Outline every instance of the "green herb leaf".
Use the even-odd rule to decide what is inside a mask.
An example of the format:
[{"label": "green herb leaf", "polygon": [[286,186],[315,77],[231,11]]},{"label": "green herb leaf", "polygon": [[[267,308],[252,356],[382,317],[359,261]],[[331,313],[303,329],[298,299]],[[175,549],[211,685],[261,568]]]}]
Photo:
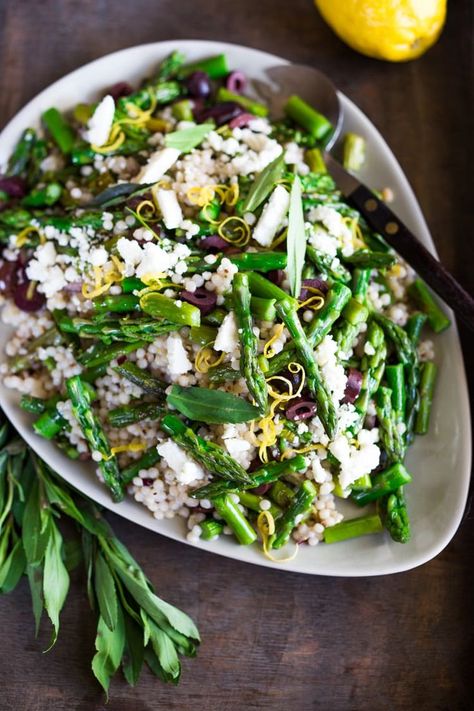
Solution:
[{"label": "green herb leaf", "polygon": [[33,613],[35,621],[35,636],[39,635],[38,634],[43,608],[44,601],[43,596],[43,571],[42,566],[38,565],[35,566],[27,564],[26,568],[29,584],[32,603]]},{"label": "green herb leaf", "polygon": [[177,409],[180,413],[193,420],[209,423],[238,423],[250,421],[258,417],[260,413],[259,409],[240,397],[217,390],[197,387],[183,387],[174,385],[167,397],[168,404]]},{"label": "green herb leaf", "polygon": [[144,647],[143,632],[136,622],[128,615],[124,615],[125,629],[125,643],[124,658],[122,663],[122,667],[125,678],[131,686],[135,686],[138,681],[141,671],[144,659]]},{"label": "green herb leaf", "polygon": [[117,624],[113,631],[110,630],[102,617],[99,617],[95,646],[97,651],[92,661],[92,671],[105,691],[108,699],[108,691],[111,677],[115,674],[120,664],[124,650],[125,644],[125,630],[122,611],[120,609],[117,619]]},{"label": "green herb leaf", "polygon": [[126,201],[133,196],[138,196],[150,190],[150,185],[142,186],[141,184],[138,188],[136,183],[119,183],[119,184],[111,186],[107,188],[95,196],[85,207],[110,207]]},{"label": "green herb leaf", "polygon": [[97,553],[95,561],[95,587],[100,613],[106,625],[113,631],[117,623],[118,607],[117,595],[113,576],[107,563],[101,553]]},{"label": "green herb leaf", "polygon": [[179,150],[182,154],[190,151],[201,143],[207,134],[214,129],[214,125],[205,123],[169,133],[165,137],[165,146]]},{"label": "green herb leaf", "polygon": [[62,559],[62,537],[55,523],[50,519],[49,530],[49,539],[46,549],[44,565],[43,590],[45,607],[54,628],[51,647],[56,641],[59,629],[59,614],[64,604],[69,587],[69,576]]},{"label": "green herb leaf", "polygon": [[22,540],[27,562],[32,566],[39,565],[42,561],[44,557],[49,536],[47,531],[42,522],[40,513],[41,511],[38,482],[34,481],[27,500],[23,517],[23,533]]},{"label": "green herb leaf", "polygon": [[242,207],[242,212],[254,212],[268,196],[283,173],[285,164],[284,157],[284,153],[282,153],[262,170],[258,175],[251,187]]},{"label": "green herb leaf", "polygon": [[151,620],[149,620],[150,634],[151,643],[154,651],[165,677],[166,681],[177,683],[179,680],[181,668],[177,653],[173,643],[167,635]]},{"label": "green herb leaf", "polygon": [[295,175],[292,186],[290,196],[287,242],[287,247],[288,259],[287,266],[290,285],[290,293],[296,298],[298,298],[301,290],[301,276],[304,263],[306,248],[306,238],[305,234],[303,209],[300,179]]},{"label": "green herb leaf", "polygon": [[23,548],[21,539],[18,539],[14,545],[9,555],[0,568],[0,593],[6,594],[12,591],[18,583],[25,570],[26,562],[25,554]]}]

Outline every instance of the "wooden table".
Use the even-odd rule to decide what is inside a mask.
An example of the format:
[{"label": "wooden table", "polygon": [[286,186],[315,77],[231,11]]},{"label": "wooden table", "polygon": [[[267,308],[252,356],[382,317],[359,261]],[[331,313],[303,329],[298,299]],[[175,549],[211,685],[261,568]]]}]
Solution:
[{"label": "wooden table", "polygon": [[[462,710],[472,708],[473,674],[468,655],[472,643],[474,538],[472,520],[466,520],[445,552],[419,569],[395,576],[367,579],[336,579],[312,577],[253,567],[195,550],[146,531],[111,515],[112,525],[144,567],[162,596],[188,611],[199,624],[204,640],[197,660],[186,660],[179,688],[166,687],[146,672],[135,691],[118,679],[113,683],[110,711],[186,710],[193,708],[221,711],[320,709],[347,711],[369,709]],[[423,58],[407,65],[382,63],[359,56],[342,44],[323,23],[309,0],[206,0],[62,1],[2,0],[0,7],[0,62],[2,78],[0,126],[41,89],[67,72],[101,55],[134,44],[179,37],[224,40],[249,45],[319,67],[370,116],[393,148],[415,190],[432,230],[443,262],[469,287],[473,285],[472,219],[468,219],[472,162],[468,158],[471,65],[470,56],[470,0],[451,2],[449,20],[440,42]],[[27,586],[23,583],[14,595],[0,601],[0,710],[31,711],[97,710],[105,708],[103,697],[89,670],[95,629],[78,573],[62,616],[60,640],[51,654],[40,654],[47,645],[46,628],[35,642]]]}]

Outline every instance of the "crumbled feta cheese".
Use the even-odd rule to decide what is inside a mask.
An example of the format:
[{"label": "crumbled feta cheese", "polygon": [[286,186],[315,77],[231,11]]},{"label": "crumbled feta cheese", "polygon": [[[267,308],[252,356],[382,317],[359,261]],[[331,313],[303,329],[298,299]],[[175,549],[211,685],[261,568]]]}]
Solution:
[{"label": "crumbled feta cheese", "polygon": [[175,164],[181,152],[178,149],[167,147],[151,154],[146,164],[135,177],[133,181],[141,184],[154,183],[160,180],[169,169]]},{"label": "crumbled feta cheese", "polygon": [[222,351],[226,353],[232,353],[237,348],[239,341],[236,320],[233,310],[227,314],[218,330],[214,345],[214,350],[218,351]]},{"label": "crumbled feta cheese", "polygon": [[176,474],[176,478],[179,483],[187,485],[204,478],[205,474],[201,466],[189,458],[184,451],[176,443],[171,440],[167,440],[156,447],[159,454],[165,461],[169,467]]},{"label": "crumbled feta cheese", "polygon": [[114,117],[115,107],[114,98],[110,95],[106,95],[99,103],[89,120],[87,125],[87,129],[84,135],[86,141],[99,147],[106,144],[112,127]]},{"label": "crumbled feta cheese", "polygon": [[101,267],[107,262],[108,258],[108,254],[105,248],[101,247],[97,248],[93,248],[90,252],[90,263],[94,266]]},{"label": "crumbled feta cheese", "polygon": [[263,210],[252,235],[254,240],[263,246],[269,246],[272,242],[288,211],[290,198],[288,191],[283,186],[278,185],[274,190]]},{"label": "crumbled feta cheese", "polygon": [[189,372],[192,368],[192,364],[189,360],[180,335],[176,333],[168,335],[166,341],[167,363],[168,371],[171,376],[179,376]]},{"label": "crumbled feta cheese", "polygon": [[305,227],[307,228],[309,234],[308,243],[319,251],[331,257],[336,257],[338,248],[338,241],[333,237],[323,228],[306,223]]},{"label": "crumbled feta cheese", "polygon": [[183,216],[181,208],[177,199],[176,193],[172,190],[158,189],[156,193],[156,197],[162,216],[166,228],[170,230],[178,228],[183,220]]},{"label": "crumbled feta cheese", "polygon": [[369,440],[366,444],[367,437],[362,436],[362,443],[359,439],[359,448],[351,445],[345,435],[341,434],[334,441],[330,443],[328,447],[330,451],[338,460],[340,464],[339,482],[343,490],[347,490],[349,486],[362,476],[369,473],[378,466],[380,458],[380,448]]}]

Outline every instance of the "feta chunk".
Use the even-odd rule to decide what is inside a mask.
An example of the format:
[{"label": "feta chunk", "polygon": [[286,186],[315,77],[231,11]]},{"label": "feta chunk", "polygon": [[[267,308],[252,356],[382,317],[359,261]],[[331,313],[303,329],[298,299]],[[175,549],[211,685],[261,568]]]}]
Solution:
[{"label": "feta chunk", "polygon": [[171,376],[174,377],[182,375],[188,372],[192,369],[192,365],[189,360],[180,335],[175,333],[170,335],[169,335],[166,341],[166,346],[168,365],[168,371]]},{"label": "feta chunk", "polygon": [[171,190],[159,189],[156,193],[156,197],[162,216],[166,228],[170,230],[178,228],[181,224],[183,220],[183,214],[175,192]]},{"label": "feta chunk", "polygon": [[171,440],[167,440],[156,447],[159,454],[165,461],[169,467],[176,475],[177,481],[182,484],[187,485],[204,478],[204,471],[200,465],[188,458],[186,454],[176,443]]},{"label": "feta chunk", "polygon": [[214,350],[218,351],[222,351],[226,353],[231,353],[238,347],[239,341],[236,321],[234,313],[232,311],[227,314],[218,330],[214,345]]},{"label": "feta chunk", "polygon": [[180,152],[177,148],[167,147],[151,154],[146,165],[142,167],[139,173],[135,177],[133,181],[142,184],[154,183],[160,180],[165,174],[174,164],[178,159]]},{"label": "feta chunk", "polygon": [[84,135],[86,141],[99,147],[106,144],[112,127],[114,117],[115,107],[114,98],[110,95],[106,95],[99,103],[89,120],[87,125],[87,129]]},{"label": "feta chunk", "polygon": [[253,239],[263,246],[270,246],[288,211],[290,198],[288,191],[283,186],[278,185],[274,190],[270,198],[264,208],[256,226],[253,232]]}]

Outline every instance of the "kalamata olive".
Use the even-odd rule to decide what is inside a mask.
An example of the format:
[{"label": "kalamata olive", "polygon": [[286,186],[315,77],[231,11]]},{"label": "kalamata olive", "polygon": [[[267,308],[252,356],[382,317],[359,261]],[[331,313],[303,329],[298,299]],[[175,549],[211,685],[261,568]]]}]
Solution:
[{"label": "kalamata olive", "polygon": [[316,278],[312,278],[303,280],[299,299],[303,301],[308,299],[315,295],[314,292],[315,289],[319,290],[322,294],[326,294],[328,290],[328,286],[327,282],[322,279]]},{"label": "kalamata olive", "polygon": [[374,428],[376,426],[377,420],[375,415],[368,415],[365,417],[364,424],[364,428],[370,430]]},{"label": "kalamata olive", "polygon": [[0,292],[6,294],[11,294],[17,283],[17,273],[20,267],[19,261],[7,261],[5,260],[0,268]]},{"label": "kalamata olive", "polygon": [[262,466],[262,462],[258,456],[257,456],[252,459],[252,460],[247,470],[249,473],[253,472],[258,469]]},{"label": "kalamata olive", "polygon": [[105,94],[111,95],[115,101],[122,97],[130,95],[133,91],[132,87],[129,83],[122,81],[123,82],[118,82],[109,87]]},{"label": "kalamata olive", "polygon": [[206,290],[205,288],[198,288],[193,292],[183,290],[180,294],[180,297],[185,301],[193,305],[198,307],[203,315],[206,315],[212,311],[215,307],[217,302],[217,298],[215,294]]},{"label": "kalamata olive", "polygon": [[264,495],[271,489],[272,485],[273,484],[263,484],[250,490],[253,493],[257,495]]},{"label": "kalamata olive", "polygon": [[203,249],[210,250],[214,250],[221,251],[227,249],[229,243],[227,242],[218,235],[209,235],[200,240],[199,246]]},{"label": "kalamata olive", "polygon": [[217,126],[220,126],[228,123],[233,119],[245,112],[240,105],[234,102],[220,102],[211,107],[198,111],[194,111],[195,118],[200,124],[210,119],[214,120]]},{"label": "kalamata olive", "polygon": [[127,361],[127,356],[123,354],[117,357],[117,361],[118,365],[121,365]]},{"label": "kalamata olive", "polygon": [[26,183],[24,179],[19,176],[0,176],[0,191],[6,193],[9,197],[16,198],[21,198],[25,196],[27,191]]},{"label": "kalamata olive", "polygon": [[346,386],[342,402],[346,404],[353,404],[358,396],[360,392],[362,384],[363,377],[362,373],[358,370],[354,368],[350,368],[348,374]]},{"label": "kalamata olive", "polygon": [[45,296],[35,288],[31,291],[30,286],[31,282],[25,280],[24,282],[16,286],[13,293],[13,299],[16,306],[21,310],[27,312],[34,312],[39,310],[45,305]]},{"label": "kalamata olive", "polygon": [[208,98],[211,92],[211,85],[209,77],[207,73],[202,71],[195,71],[188,76],[183,82],[188,90],[190,96],[194,98]]},{"label": "kalamata olive", "polygon": [[247,85],[247,79],[244,73],[238,70],[230,72],[226,79],[226,88],[230,91],[237,93],[243,93]]},{"label": "kalamata olive", "polygon": [[300,421],[312,418],[316,415],[316,405],[313,401],[303,398],[298,398],[298,399],[291,401],[285,412],[287,419],[295,421]]},{"label": "kalamata olive", "polygon": [[239,128],[248,125],[249,122],[255,119],[255,115],[245,112],[233,118],[229,123],[229,127],[232,129],[235,128]]},{"label": "kalamata olive", "polygon": [[285,274],[284,270],[280,269],[276,269],[278,270],[272,270],[268,272],[267,272],[266,276],[270,281],[278,286],[281,286],[285,278]]}]

